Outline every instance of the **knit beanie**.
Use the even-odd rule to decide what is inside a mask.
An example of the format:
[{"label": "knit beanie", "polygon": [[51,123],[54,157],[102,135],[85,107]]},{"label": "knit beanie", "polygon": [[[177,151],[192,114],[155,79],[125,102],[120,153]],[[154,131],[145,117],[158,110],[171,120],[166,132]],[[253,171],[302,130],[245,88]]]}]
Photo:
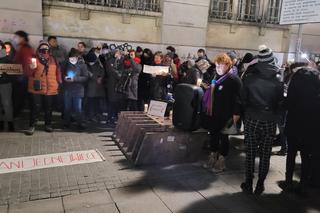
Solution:
[{"label": "knit beanie", "polygon": [[272,49],[269,48],[265,45],[261,45],[259,46],[258,61],[261,62],[272,62],[274,61],[274,57],[273,54]]}]

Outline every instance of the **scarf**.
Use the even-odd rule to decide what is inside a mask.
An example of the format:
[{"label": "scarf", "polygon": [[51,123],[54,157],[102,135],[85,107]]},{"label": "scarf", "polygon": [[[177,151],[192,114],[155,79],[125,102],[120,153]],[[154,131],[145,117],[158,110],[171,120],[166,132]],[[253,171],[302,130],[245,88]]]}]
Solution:
[{"label": "scarf", "polygon": [[41,64],[44,65],[45,68],[44,69],[43,74],[44,72],[47,76],[49,65],[49,59],[44,56],[46,55],[42,54],[39,54],[39,57],[38,57]]},{"label": "scarf", "polygon": [[210,116],[213,116],[213,111],[214,97],[214,93],[216,86],[220,85],[221,84],[232,75],[235,73],[235,70],[231,68],[226,74],[222,76],[217,80],[216,81],[217,76],[213,79],[210,87],[206,90],[204,98],[208,99],[206,100],[205,101],[205,113]]}]

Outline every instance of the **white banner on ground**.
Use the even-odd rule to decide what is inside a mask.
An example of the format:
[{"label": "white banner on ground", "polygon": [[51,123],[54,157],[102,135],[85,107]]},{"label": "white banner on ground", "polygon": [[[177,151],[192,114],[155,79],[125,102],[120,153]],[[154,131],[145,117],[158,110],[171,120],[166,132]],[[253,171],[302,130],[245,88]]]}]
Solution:
[{"label": "white banner on ground", "polygon": [[46,168],[66,166],[71,165],[99,162],[104,160],[103,156],[102,156],[98,150],[86,150],[84,151],[78,151],[59,153],[31,156],[14,158],[0,159],[0,174],[7,173],[26,171]]},{"label": "white banner on ground", "polygon": [[151,116],[164,117],[167,106],[167,103],[165,102],[151,100],[147,114]]},{"label": "white banner on ground", "polygon": [[143,73],[145,73],[155,75],[162,75],[164,73],[169,73],[169,67],[167,66],[154,66],[144,65],[143,68]]},{"label": "white banner on ground", "polygon": [[320,1],[318,0],[283,0],[282,4],[280,20],[280,24],[282,25],[310,23],[320,22]]}]

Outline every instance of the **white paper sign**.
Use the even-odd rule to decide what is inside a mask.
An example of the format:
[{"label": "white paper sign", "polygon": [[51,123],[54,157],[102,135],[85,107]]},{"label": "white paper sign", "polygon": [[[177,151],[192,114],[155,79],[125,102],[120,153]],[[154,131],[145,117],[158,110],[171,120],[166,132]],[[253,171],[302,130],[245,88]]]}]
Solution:
[{"label": "white paper sign", "polygon": [[151,100],[147,114],[151,116],[164,117],[167,106],[167,103],[164,102]]},{"label": "white paper sign", "polygon": [[282,5],[281,11],[280,22],[281,25],[290,24],[298,24],[309,23],[320,22],[320,1],[318,0],[283,0]]},{"label": "white paper sign", "polygon": [[167,66],[154,66],[144,65],[143,68],[143,72],[148,74],[157,75],[162,75],[164,73],[169,73],[169,67]]},{"label": "white paper sign", "polygon": [[60,153],[49,154],[45,155],[41,155],[22,157],[14,158],[0,159],[0,174],[7,173],[26,171],[45,168],[58,167],[70,165],[89,163],[103,161],[102,156],[95,150],[86,150],[84,151],[79,151]]}]

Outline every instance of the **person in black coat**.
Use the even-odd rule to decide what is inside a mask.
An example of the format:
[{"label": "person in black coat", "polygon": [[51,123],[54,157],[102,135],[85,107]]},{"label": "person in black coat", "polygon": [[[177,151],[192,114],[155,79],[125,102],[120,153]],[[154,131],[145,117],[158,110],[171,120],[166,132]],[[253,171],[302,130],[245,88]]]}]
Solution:
[{"label": "person in black coat", "polygon": [[216,74],[214,79],[211,84],[210,90],[212,99],[209,103],[207,109],[207,113],[209,116],[209,125],[211,138],[210,143],[211,154],[210,154],[208,162],[203,167],[213,169],[214,172],[222,172],[225,168],[225,158],[228,154],[229,150],[229,142],[228,135],[221,131],[230,125],[235,124],[239,118],[240,109],[241,105],[240,100],[240,93],[242,85],[240,79],[234,72],[232,68],[232,62],[230,58],[225,54],[220,54],[215,57],[216,70]]},{"label": "person in black coat", "polygon": [[[13,113],[12,92],[13,88],[12,87],[12,83],[15,79],[13,75],[9,75],[5,72],[2,73],[0,73],[0,105],[2,106],[0,109],[0,131],[4,131],[4,121],[8,122],[8,130],[11,132],[15,131],[14,130]],[[10,51],[6,52],[6,45],[0,41],[0,63],[3,64],[9,64],[13,63],[14,54],[14,50],[12,47]]]},{"label": "person in black coat", "polygon": [[289,190],[293,189],[292,181],[294,170],[297,151],[300,151],[301,161],[301,170],[300,187],[297,189],[304,190],[309,183],[319,185],[319,168],[318,164],[320,159],[320,146],[317,138],[318,138],[320,114],[320,72],[317,70],[306,66],[294,67],[297,65],[293,64],[291,68],[293,72],[289,85],[286,103],[286,107],[288,111],[285,129],[285,132],[287,136],[288,144],[288,152],[286,164],[286,178],[285,182],[280,182],[279,186],[285,190]]},{"label": "person in black coat", "polygon": [[138,109],[141,111],[145,110],[144,109],[144,105],[149,103],[151,94],[150,92],[151,82],[152,76],[149,74],[143,72],[143,66],[146,65],[152,65],[153,63],[153,58],[154,58],[153,54],[151,50],[146,48],[147,49],[144,49],[140,58],[141,58],[142,71],[140,72],[138,80]]},{"label": "person in black coat", "polygon": [[283,100],[283,86],[277,77],[278,69],[271,49],[264,45],[259,46],[258,63],[255,64],[249,67],[243,80],[242,101],[245,114],[245,120],[244,124],[245,130],[245,143],[247,148],[245,168],[246,166],[246,180],[241,185],[242,190],[247,193],[253,193],[252,184],[254,175],[255,161],[256,154],[259,152],[260,156],[259,169],[259,178],[255,190],[255,194],[258,195],[262,194],[264,190],[264,182],[267,176],[269,169],[272,145],[275,137],[278,118],[278,112],[280,108],[280,105]]}]

